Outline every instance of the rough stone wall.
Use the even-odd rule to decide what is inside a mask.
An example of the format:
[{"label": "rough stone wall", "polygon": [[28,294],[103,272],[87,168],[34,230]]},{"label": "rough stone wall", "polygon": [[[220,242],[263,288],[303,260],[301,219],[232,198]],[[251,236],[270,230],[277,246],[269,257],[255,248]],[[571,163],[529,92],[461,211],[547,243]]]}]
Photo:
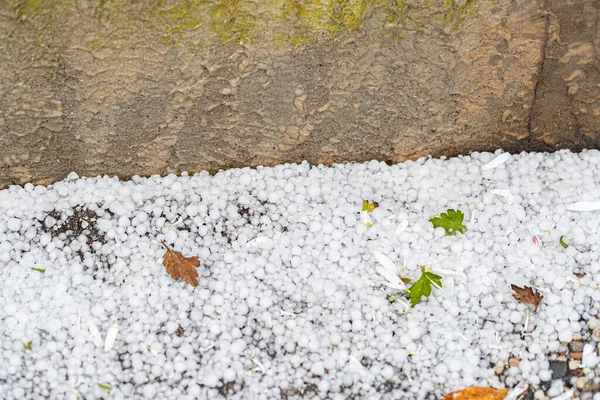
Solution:
[{"label": "rough stone wall", "polygon": [[377,159],[396,162],[428,155],[449,156],[499,148],[511,151],[597,148],[600,138],[600,1],[572,0],[151,0],[0,0],[0,187],[28,182],[50,183],[73,171],[85,176],[116,175],[123,177],[293,162],[329,163]]}]

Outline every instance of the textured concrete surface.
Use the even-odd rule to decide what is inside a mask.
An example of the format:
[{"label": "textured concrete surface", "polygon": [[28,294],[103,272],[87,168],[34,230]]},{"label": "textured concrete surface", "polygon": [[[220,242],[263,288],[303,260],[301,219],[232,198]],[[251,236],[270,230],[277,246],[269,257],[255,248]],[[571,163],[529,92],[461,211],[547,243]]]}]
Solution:
[{"label": "textured concrete surface", "polygon": [[375,159],[397,162],[426,155],[440,156],[503,148],[510,151],[598,147],[600,130],[600,1],[570,0],[271,0],[149,1],[143,2],[95,0],[0,0],[0,187],[28,182],[49,183],[75,171],[84,176],[117,175],[123,177],[293,162],[329,163]]}]

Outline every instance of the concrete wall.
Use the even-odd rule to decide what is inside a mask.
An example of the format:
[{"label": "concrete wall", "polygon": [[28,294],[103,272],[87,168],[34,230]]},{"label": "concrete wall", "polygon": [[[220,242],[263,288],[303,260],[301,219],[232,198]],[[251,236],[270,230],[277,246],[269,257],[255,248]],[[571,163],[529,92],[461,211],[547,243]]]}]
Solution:
[{"label": "concrete wall", "polygon": [[28,182],[50,183],[73,171],[85,176],[116,175],[124,177],[294,162],[329,163],[375,159],[397,162],[426,155],[454,155],[499,148],[511,151],[595,148],[600,142],[600,1],[560,0],[149,0],[0,0],[0,187]]}]

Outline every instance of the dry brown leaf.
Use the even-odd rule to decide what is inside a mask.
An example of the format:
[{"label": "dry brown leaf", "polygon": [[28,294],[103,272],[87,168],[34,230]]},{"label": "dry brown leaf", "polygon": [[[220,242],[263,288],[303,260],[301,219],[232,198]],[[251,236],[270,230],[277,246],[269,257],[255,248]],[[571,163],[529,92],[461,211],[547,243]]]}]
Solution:
[{"label": "dry brown leaf", "polygon": [[465,389],[460,390],[447,394],[444,398],[444,400],[501,400],[505,398],[508,392],[508,389],[496,389],[484,387],[470,387]]},{"label": "dry brown leaf", "polygon": [[163,265],[166,267],[167,271],[175,280],[182,279],[187,283],[197,287],[198,284],[198,273],[196,269],[200,264],[198,256],[188,257],[184,257],[181,252],[171,249],[165,242],[161,242],[167,249],[163,261]]},{"label": "dry brown leaf", "polygon": [[543,297],[539,292],[528,286],[524,286],[524,288],[521,288],[511,283],[511,287],[515,292],[512,296],[519,302],[524,303],[531,304],[535,306],[534,312],[537,312],[537,309],[543,298]]}]

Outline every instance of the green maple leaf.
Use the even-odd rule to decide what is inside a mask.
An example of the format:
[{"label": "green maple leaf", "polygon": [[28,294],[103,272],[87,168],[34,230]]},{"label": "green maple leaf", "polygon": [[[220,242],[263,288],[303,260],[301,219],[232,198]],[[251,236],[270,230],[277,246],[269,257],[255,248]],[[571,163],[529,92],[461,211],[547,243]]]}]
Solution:
[{"label": "green maple leaf", "polygon": [[459,210],[448,209],[446,213],[442,213],[437,217],[432,218],[428,221],[433,224],[434,228],[438,228],[440,227],[444,228],[447,236],[455,235],[457,231],[463,233],[467,229],[464,224],[463,226],[464,214]]},{"label": "green maple leaf", "polygon": [[406,292],[406,296],[410,297],[411,307],[415,307],[421,300],[423,296],[430,296],[432,289],[432,284],[439,288],[443,287],[441,281],[442,277],[426,270],[425,266],[421,266],[422,275]]}]

